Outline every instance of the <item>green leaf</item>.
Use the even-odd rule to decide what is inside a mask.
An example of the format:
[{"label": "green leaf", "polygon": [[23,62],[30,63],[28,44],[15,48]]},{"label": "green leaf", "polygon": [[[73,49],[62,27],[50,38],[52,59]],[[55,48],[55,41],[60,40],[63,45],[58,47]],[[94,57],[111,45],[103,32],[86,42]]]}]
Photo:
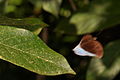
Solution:
[{"label": "green leaf", "polygon": [[22,2],[22,0],[6,0],[6,2],[4,3],[6,3],[4,11],[4,13],[8,13],[13,12],[15,11],[17,7],[16,6],[20,5]]},{"label": "green leaf", "polygon": [[60,16],[69,17],[71,16],[71,11],[69,9],[61,8],[59,14],[60,12]]},{"label": "green leaf", "polygon": [[79,14],[75,14],[71,19],[70,21],[73,25],[74,23],[76,27],[76,30],[77,34],[83,34],[87,33],[94,32],[101,23],[103,20],[104,22],[104,18],[102,18],[102,17],[95,14],[87,13],[77,13]]},{"label": "green leaf", "polygon": [[[90,69],[89,67],[88,73],[88,77],[87,77],[88,79],[86,80],[97,80],[95,79],[100,80],[113,80],[113,79],[120,71],[120,40],[115,41],[111,42],[105,46],[104,52],[104,56],[102,60],[98,59],[93,59],[91,62]],[[92,77],[92,79],[89,78],[91,75]]]},{"label": "green leaf", "polygon": [[36,0],[32,1],[34,0],[29,0],[31,3],[35,5],[36,10],[41,10],[39,9],[44,8],[42,9],[56,16],[58,16],[60,8],[60,6],[62,2],[62,0]]},{"label": "green leaf", "polygon": [[5,8],[4,12],[7,13],[14,12],[16,8],[14,5],[7,5]]},{"label": "green leaf", "polygon": [[118,9],[120,6],[120,1],[118,0],[99,0],[101,1],[97,0],[94,0],[92,4],[91,5],[91,6],[88,12],[82,13],[78,13],[72,16],[71,20],[69,21],[72,23],[76,25],[77,33],[78,34],[83,34],[93,32],[97,30],[100,30],[105,28],[112,27],[112,26],[120,23],[120,18],[119,20],[120,16],[119,18],[120,14],[120,11]]},{"label": "green leaf", "polygon": [[47,1],[43,1],[43,9],[51,13],[56,16],[58,16],[59,11],[62,0],[51,0]]},{"label": "green leaf", "polygon": [[23,28],[31,31],[36,34],[39,34],[42,28],[46,27],[48,25],[46,24],[39,19],[37,18],[30,18],[18,19],[14,19],[1,17],[0,20],[0,25],[13,26],[19,28]]},{"label": "green leaf", "polygon": [[70,67],[68,63],[64,57],[51,49],[45,44],[43,42],[41,39],[32,33],[27,30],[13,27],[5,26],[0,26],[0,58],[7,61],[19,66],[20,66],[31,71],[35,72],[39,74],[46,75],[55,75],[64,74],[68,73],[75,74],[75,73]]},{"label": "green leaf", "polygon": [[13,5],[20,5],[22,2],[22,0],[8,0],[8,4]]},{"label": "green leaf", "polygon": [[[75,33],[78,35],[83,34],[94,32],[100,30],[102,30],[106,28],[112,27],[120,23],[120,11],[119,9],[120,5],[120,1],[118,0],[92,0],[89,7],[88,5],[87,8],[88,6],[87,10],[83,11],[78,9],[76,10],[80,11],[71,16],[70,21],[70,23],[75,25],[75,30],[73,30],[72,33]],[[71,27],[67,26],[61,26],[60,26],[56,28],[60,29],[61,32],[70,33],[71,33],[71,32],[68,32]],[[67,28],[65,29],[64,27],[65,27]]]}]

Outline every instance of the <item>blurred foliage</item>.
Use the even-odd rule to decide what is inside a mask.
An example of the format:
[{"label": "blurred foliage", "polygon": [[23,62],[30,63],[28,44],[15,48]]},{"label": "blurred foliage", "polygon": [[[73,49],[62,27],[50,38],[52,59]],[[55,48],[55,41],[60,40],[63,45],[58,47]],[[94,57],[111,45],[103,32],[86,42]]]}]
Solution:
[{"label": "blurred foliage", "polygon": [[50,14],[52,14],[56,16],[58,16],[59,11],[62,0],[36,0],[32,1],[34,0],[29,0],[35,7],[35,11],[37,12],[41,11],[39,10],[43,8],[45,11],[52,13]]},{"label": "blurred foliage", "polygon": [[23,28],[31,31],[37,35],[39,34],[43,27],[47,27],[48,25],[41,21],[40,19],[36,18],[29,18],[19,19],[15,19],[3,17],[1,17],[0,20],[0,25],[6,26],[10,26],[19,28]]},{"label": "blurred foliage", "polygon": [[[43,76],[39,78],[37,78],[37,80],[85,80],[86,77],[87,79],[88,80],[113,80],[117,79],[114,77],[120,76],[120,57],[119,53],[120,47],[120,40],[119,42],[120,36],[120,26],[120,11],[119,9],[120,5],[120,1],[118,0],[0,0],[0,16],[4,16],[10,18],[11,22],[9,22],[10,24],[6,22],[5,22],[7,25],[11,25],[13,21],[13,23],[19,24],[18,22],[16,23],[16,20],[19,19],[23,20],[23,19],[31,17],[39,19],[43,21],[49,25],[50,26],[46,28],[44,28],[48,30],[46,31],[43,29],[39,35],[43,40],[46,39],[47,41],[46,40],[47,45],[64,56],[65,56],[68,61],[73,69],[76,71],[77,75],[76,76],[65,74],[67,75],[53,76]],[[92,58],[91,63],[89,57],[82,57],[75,55],[72,51],[72,50],[79,42],[81,38],[84,34],[88,34],[88,33],[98,37],[98,40],[103,44],[104,50],[104,57],[101,59],[93,59]],[[8,75],[4,71],[0,70],[0,75]],[[10,77],[10,79],[15,80],[13,79],[19,80],[14,77]],[[2,20],[4,23],[4,19],[2,19],[0,24],[2,24]],[[25,22],[21,22],[25,24],[27,23]],[[21,80],[26,80],[26,78],[25,78]],[[88,67],[90,61],[90,68],[89,65]],[[4,80],[8,80],[6,79],[1,79]]]},{"label": "blurred foliage", "polygon": [[[65,33],[77,32],[75,33],[78,34],[82,34],[89,33],[93,32],[97,30],[101,30],[105,28],[111,27],[115,25],[120,23],[119,17],[120,15],[120,11],[118,10],[116,10],[120,7],[120,3],[119,5],[118,0],[94,0],[92,1],[90,6],[88,6],[87,11],[82,11],[82,10],[73,14],[74,15],[71,15],[70,23],[75,25],[75,27],[76,31],[71,30],[68,32],[69,27],[68,25],[65,29],[63,25],[62,27],[61,24],[58,28],[57,26],[57,31],[61,31]],[[66,23],[65,21],[64,24]]]}]

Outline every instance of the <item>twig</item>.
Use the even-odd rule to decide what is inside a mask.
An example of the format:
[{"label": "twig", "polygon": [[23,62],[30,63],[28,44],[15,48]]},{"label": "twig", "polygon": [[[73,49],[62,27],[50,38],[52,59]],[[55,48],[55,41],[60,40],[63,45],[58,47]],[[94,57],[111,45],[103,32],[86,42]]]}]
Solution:
[{"label": "twig", "polygon": [[74,12],[75,11],[77,10],[76,6],[73,1],[74,0],[68,0]]},{"label": "twig", "polygon": [[48,28],[44,28],[42,34],[41,35],[44,42],[47,43],[48,41]]}]

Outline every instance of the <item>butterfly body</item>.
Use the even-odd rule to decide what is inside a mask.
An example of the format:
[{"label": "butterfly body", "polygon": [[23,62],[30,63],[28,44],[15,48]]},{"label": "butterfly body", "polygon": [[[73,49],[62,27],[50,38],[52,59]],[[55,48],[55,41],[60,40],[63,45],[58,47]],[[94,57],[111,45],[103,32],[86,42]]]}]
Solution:
[{"label": "butterfly body", "polygon": [[101,44],[101,43],[96,40],[96,37],[92,37],[91,35],[87,35],[83,36],[83,37],[80,42],[73,50],[75,53],[76,54],[82,56],[94,56],[100,58],[103,56],[103,48]]}]

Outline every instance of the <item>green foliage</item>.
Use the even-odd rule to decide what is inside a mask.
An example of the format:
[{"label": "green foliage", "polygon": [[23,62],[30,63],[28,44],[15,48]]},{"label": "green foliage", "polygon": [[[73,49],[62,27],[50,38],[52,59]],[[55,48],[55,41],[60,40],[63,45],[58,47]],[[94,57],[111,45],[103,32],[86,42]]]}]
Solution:
[{"label": "green foliage", "polygon": [[[74,31],[70,30],[69,26],[67,26],[65,27],[67,28],[63,28],[66,26],[62,26],[61,25],[57,27],[57,31],[67,33],[71,33],[71,31],[73,32],[73,33],[78,35],[82,34],[89,33],[96,31],[97,31],[108,28],[120,23],[119,17],[120,15],[120,11],[118,10],[117,10],[120,6],[120,4],[118,0],[93,0],[93,2],[91,2],[91,6],[88,6],[88,10],[83,12],[77,12],[71,16],[70,21],[70,23],[75,25],[74,28],[75,26],[75,30],[72,30]],[[65,21],[64,23],[66,23]]]},{"label": "green foliage", "polygon": [[31,0],[30,0],[32,4],[33,3],[35,7],[35,10],[39,11],[41,8],[48,12],[49,12],[54,15],[57,16],[58,16],[60,7],[62,0],[33,0],[35,1]]},{"label": "green foliage", "polygon": [[39,19],[37,18],[28,18],[20,19],[16,19],[6,18],[2,17],[1,19],[0,17],[0,25],[2,25],[6,26],[4,25],[9,26],[13,26],[19,28],[23,28],[31,31],[37,35],[38,34],[39,34],[42,28],[47,26],[47,24],[46,24]]},{"label": "green foliage", "polygon": [[[120,45],[120,38],[119,34],[120,34],[119,28],[120,24],[120,9],[119,11],[120,4],[120,0],[0,0],[0,48],[0,58],[6,61],[19,66],[31,71],[39,74],[46,75],[51,75],[54,77],[44,76],[40,77],[40,79],[37,76],[37,80],[83,80],[87,79],[88,80],[111,80],[120,75],[120,49],[119,51]],[[94,58],[90,61],[90,57],[83,57],[75,55],[72,51],[76,44],[78,44],[81,38],[85,34],[93,34],[93,37],[97,35],[98,39],[103,44],[104,50],[104,55],[102,59],[98,59]],[[0,77],[5,74],[6,77],[8,69],[3,63],[5,62],[1,60],[0,63]],[[76,71],[76,75],[68,75],[54,76],[55,75],[65,74],[69,73],[71,74],[75,74]],[[10,80],[17,80],[15,77],[10,77]],[[12,65],[7,65],[10,66],[10,70],[14,69]],[[70,68],[72,67],[75,71],[75,72]],[[10,72],[11,75],[14,72]],[[23,80],[28,80],[28,78],[27,78]],[[7,80],[3,78],[2,80]],[[90,62],[90,67],[89,65]]]},{"label": "green foliage", "polygon": [[0,26],[0,58],[4,60],[8,61],[12,63],[25,68],[31,71],[44,75],[55,75],[69,73],[75,74],[75,73],[70,67],[67,62],[64,58],[64,57],[59,54],[55,52],[49,48],[35,35],[28,31],[24,29],[15,28],[7,26]]},{"label": "green foliage", "polygon": [[16,11],[16,6],[21,4],[22,0],[7,0],[6,3],[4,11],[6,13],[14,12],[15,9]]},{"label": "green foliage", "polygon": [[[99,80],[103,80],[108,79],[109,80],[113,80],[113,79],[120,71],[120,40],[116,40],[118,41],[114,41],[109,43],[105,46],[104,51],[105,51],[104,56],[102,60],[98,59],[93,59],[91,62],[90,68],[88,72],[88,77],[87,76],[88,79],[86,80],[97,80],[95,79]],[[94,77],[91,79],[89,77],[90,76]]]}]

